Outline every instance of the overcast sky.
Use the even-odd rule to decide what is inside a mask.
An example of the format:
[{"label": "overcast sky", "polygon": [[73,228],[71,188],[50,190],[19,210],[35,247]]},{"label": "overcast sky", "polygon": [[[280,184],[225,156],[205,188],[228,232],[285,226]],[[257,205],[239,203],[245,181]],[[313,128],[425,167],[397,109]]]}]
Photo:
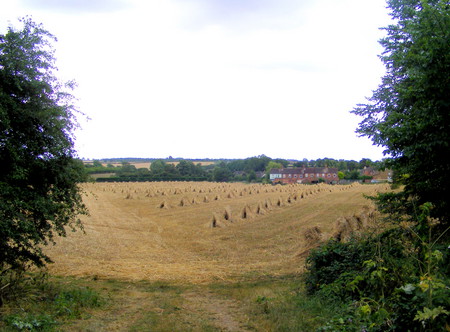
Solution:
[{"label": "overcast sky", "polygon": [[80,121],[81,129],[76,132],[76,148],[80,158],[136,157],[243,158],[264,154],[273,158],[307,159],[328,158],[359,160],[366,157],[375,160],[383,159],[382,148],[374,146],[368,138],[359,138],[355,132],[360,119],[349,112],[359,103],[363,103],[377,87],[384,72],[384,67],[378,56],[383,51],[378,41],[384,34],[379,28],[390,23],[384,0],[90,0],[3,0],[0,16],[0,31],[5,34],[7,25],[20,26],[17,18],[29,15],[58,38],[55,48],[60,77],[64,80],[75,79],[79,85],[73,94],[79,99],[77,107],[91,119]]}]

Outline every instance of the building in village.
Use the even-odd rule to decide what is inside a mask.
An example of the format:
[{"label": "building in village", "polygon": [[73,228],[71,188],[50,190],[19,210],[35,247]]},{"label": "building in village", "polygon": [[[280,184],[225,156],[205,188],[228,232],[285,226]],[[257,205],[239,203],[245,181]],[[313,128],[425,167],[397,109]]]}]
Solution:
[{"label": "building in village", "polygon": [[361,171],[361,175],[363,176],[370,177],[367,179],[363,181],[365,182],[375,183],[386,182],[392,182],[392,170],[388,169],[384,170],[378,170],[372,167],[363,167],[365,168]]},{"label": "building in village", "polygon": [[330,183],[337,183],[339,179],[338,176],[338,168],[320,167],[304,167],[302,168],[288,168],[272,169],[270,172],[269,177],[272,182],[273,183],[291,184],[296,183],[317,183],[321,182]]}]

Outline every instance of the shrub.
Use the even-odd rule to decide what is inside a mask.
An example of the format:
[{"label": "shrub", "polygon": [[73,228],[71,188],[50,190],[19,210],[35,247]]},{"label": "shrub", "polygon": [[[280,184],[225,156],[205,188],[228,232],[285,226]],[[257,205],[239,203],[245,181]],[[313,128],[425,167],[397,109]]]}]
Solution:
[{"label": "shrub", "polygon": [[27,331],[42,330],[53,330],[59,325],[69,320],[84,318],[88,315],[89,309],[97,308],[103,305],[105,301],[98,292],[91,288],[74,283],[70,285],[66,282],[62,283],[55,280],[50,281],[47,274],[41,271],[40,273],[25,273],[19,274],[11,272],[9,276],[3,276],[3,278],[11,281],[3,286],[5,291],[1,294],[3,301],[2,311],[0,317],[0,330],[23,330]]},{"label": "shrub", "polygon": [[345,273],[352,271],[360,271],[363,262],[371,257],[374,253],[372,247],[366,245],[362,242],[358,241],[353,237],[349,242],[343,243],[333,239],[316,249],[313,249],[307,259],[307,273],[305,277],[307,293],[312,294],[324,287],[336,281]]},{"label": "shrub", "polygon": [[[411,331],[441,331],[450,324],[450,289],[448,244],[438,241],[443,239],[445,232],[439,232],[439,224],[433,219],[428,218],[430,210],[424,206],[420,206],[421,215],[415,218],[419,221],[415,224],[401,224],[380,234],[358,238],[354,237],[345,243],[331,240],[311,253],[307,260],[306,284],[310,294],[315,293],[320,296],[333,297],[341,302],[348,310],[330,321],[320,330],[325,331],[396,331],[400,330]],[[426,232],[420,232],[427,222]]]}]

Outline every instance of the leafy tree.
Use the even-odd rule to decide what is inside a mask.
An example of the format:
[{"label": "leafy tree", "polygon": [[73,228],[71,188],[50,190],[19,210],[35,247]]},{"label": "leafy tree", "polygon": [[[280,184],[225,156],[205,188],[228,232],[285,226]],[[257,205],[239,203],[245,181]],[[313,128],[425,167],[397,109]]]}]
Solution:
[{"label": "leafy tree", "polygon": [[204,168],[201,164],[202,163],[199,163],[195,164],[193,169],[191,170],[193,171],[192,175],[199,176],[206,176],[206,172]]},{"label": "leafy tree", "polygon": [[179,174],[177,169],[176,168],[174,164],[170,163],[166,163],[164,167],[164,173],[168,175],[177,175]]},{"label": "leafy tree", "polygon": [[116,173],[120,176],[128,176],[135,175],[137,171],[136,167],[128,162],[122,162],[122,166],[120,168]]},{"label": "leafy tree", "polygon": [[305,158],[301,161],[297,161],[299,162],[294,163],[294,167],[309,167],[310,165],[308,159]]},{"label": "leafy tree", "polygon": [[191,161],[182,160],[176,165],[176,169],[179,174],[180,175],[187,178],[191,177],[195,178],[206,177],[206,173],[204,169],[202,167],[200,163],[195,164]]},{"label": "leafy tree", "polygon": [[329,158],[325,158],[323,159],[317,159],[315,165],[315,167],[337,167],[338,163],[338,161],[334,159]]},{"label": "leafy tree", "polygon": [[259,171],[264,171],[264,168],[265,170],[267,164],[271,161],[271,158],[264,155],[260,155],[260,156],[243,159],[239,159],[231,161],[227,164],[227,168],[231,171],[233,172],[238,171],[243,171],[248,172],[252,171],[252,170],[256,172]]},{"label": "leafy tree", "polygon": [[272,169],[278,169],[283,168],[283,165],[280,163],[278,163],[274,161],[270,161],[267,165],[265,170],[267,175],[268,174],[269,174]]},{"label": "leafy tree", "polygon": [[180,175],[185,176],[193,175],[195,172],[195,166],[191,161],[181,160],[176,166],[176,168],[178,171]]},{"label": "leafy tree", "polygon": [[149,177],[150,175],[150,170],[147,168],[140,168],[136,170],[137,175],[140,177]]},{"label": "leafy tree", "polygon": [[364,158],[359,161],[359,167],[360,169],[364,169],[364,167],[370,167],[374,165],[374,164],[370,159]]},{"label": "leafy tree", "polygon": [[344,178],[348,180],[356,180],[360,179],[360,173],[359,171],[355,169],[355,170],[345,172],[345,174]]},{"label": "leafy tree", "polygon": [[248,183],[249,182],[253,182],[257,181],[257,179],[256,172],[254,170],[250,170],[252,171],[249,171],[247,178]]},{"label": "leafy tree", "polygon": [[256,172],[257,171],[264,171],[267,165],[271,160],[272,159],[264,155],[260,155],[261,156],[246,159],[246,163],[245,170],[246,171],[248,172],[252,170]]},{"label": "leafy tree", "polygon": [[450,163],[447,155],[450,147],[450,6],[447,0],[387,0],[394,23],[386,28],[387,36],[380,41],[385,50],[381,57],[387,71],[379,87],[368,100],[367,104],[358,105],[352,112],[363,117],[357,131],[360,135],[370,137],[374,144],[385,147],[384,154],[390,157],[386,165],[393,169],[402,180],[405,187],[402,196],[405,202],[415,202],[415,207],[428,201],[433,203],[435,207],[433,214],[448,223],[450,216],[449,200],[450,194]]},{"label": "leafy tree", "polygon": [[0,34],[0,209],[0,271],[12,268],[25,267],[31,264],[41,266],[50,261],[43,251],[43,245],[53,241],[55,235],[65,236],[66,226],[73,230],[82,226],[77,216],[87,212],[82,202],[82,192],[78,183],[84,179],[83,164],[74,159],[73,130],[76,125],[73,97],[70,93],[74,86],[73,82],[63,84],[54,76],[55,66],[54,50],[51,44],[57,39],[40,25],[35,23],[29,17],[21,20],[23,27],[20,31],[10,26],[5,34]]},{"label": "leafy tree", "polygon": [[338,165],[337,167],[339,171],[343,171],[347,170],[347,163],[346,161],[341,159],[340,161],[339,159]]},{"label": "leafy tree", "polygon": [[164,173],[165,168],[167,163],[162,160],[157,160],[153,162],[152,162],[150,166],[150,171],[154,174],[160,174]]},{"label": "leafy tree", "polygon": [[244,171],[244,170],[246,166],[246,160],[248,159],[235,159],[237,160],[233,160],[228,163],[227,164],[227,168],[231,171],[233,172],[238,171]]},{"label": "leafy tree", "polygon": [[276,159],[273,159],[274,162],[282,164],[284,168],[288,167],[289,163],[289,161],[284,159],[279,159],[280,158]]},{"label": "leafy tree", "polygon": [[358,170],[360,165],[359,164],[357,161],[352,160],[348,160],[347,162],[346,160],[347,170],[350,171]]},{"label": "leafy tree", "polygon": [[221,162],[214,168],[213,173],[213,180],[217,182],[226,182],[232,179],[233,175],[231,171],[229,170],[224,162]]}]

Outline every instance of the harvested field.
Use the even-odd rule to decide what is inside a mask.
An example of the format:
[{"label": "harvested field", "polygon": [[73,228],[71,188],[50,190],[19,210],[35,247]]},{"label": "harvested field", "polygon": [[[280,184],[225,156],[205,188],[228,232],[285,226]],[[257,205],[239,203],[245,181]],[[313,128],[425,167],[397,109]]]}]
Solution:
[{"label": "harvested field", "polygon": [[[129,163],[137,168],[137,169],[142,168],[147,168],[147,169],[151,166],[151,162],[149,161],[147,162],[131,162]],[[192,161],[195,165],[199,164],[203,166],[206,166],[215,164],[215,162],[213,161]],[[102,163],[102,166],[106,167],[109,164],[113,165],[114,167],[118,167],[122,166],[122,162],[113,162],[109,163]],[[180,162],[176,161],[164,161],[168,164],[172,164],[175,166]]]},{"label": "harvested field", "polygon": [[217,280],[230,280],[252,275],[278,275],[296,273],[302,270],[305,257],[309,249],[331,236],[345,238],[350,230],[359,230],[369,225],[373,216],[371,203],[362,196],[389,190],[386,184],[368,185],[278,185],[179,182],[103,183],[85,185],[86,196],[85,201],[91,216],[83,218],[86,235],[81,232],[69,233],[67,238],[58,239],[57,246],[48,246],[47,251],[55,263],[48,267],[53,274],[134,280],[160,280],[202,283]]}]

